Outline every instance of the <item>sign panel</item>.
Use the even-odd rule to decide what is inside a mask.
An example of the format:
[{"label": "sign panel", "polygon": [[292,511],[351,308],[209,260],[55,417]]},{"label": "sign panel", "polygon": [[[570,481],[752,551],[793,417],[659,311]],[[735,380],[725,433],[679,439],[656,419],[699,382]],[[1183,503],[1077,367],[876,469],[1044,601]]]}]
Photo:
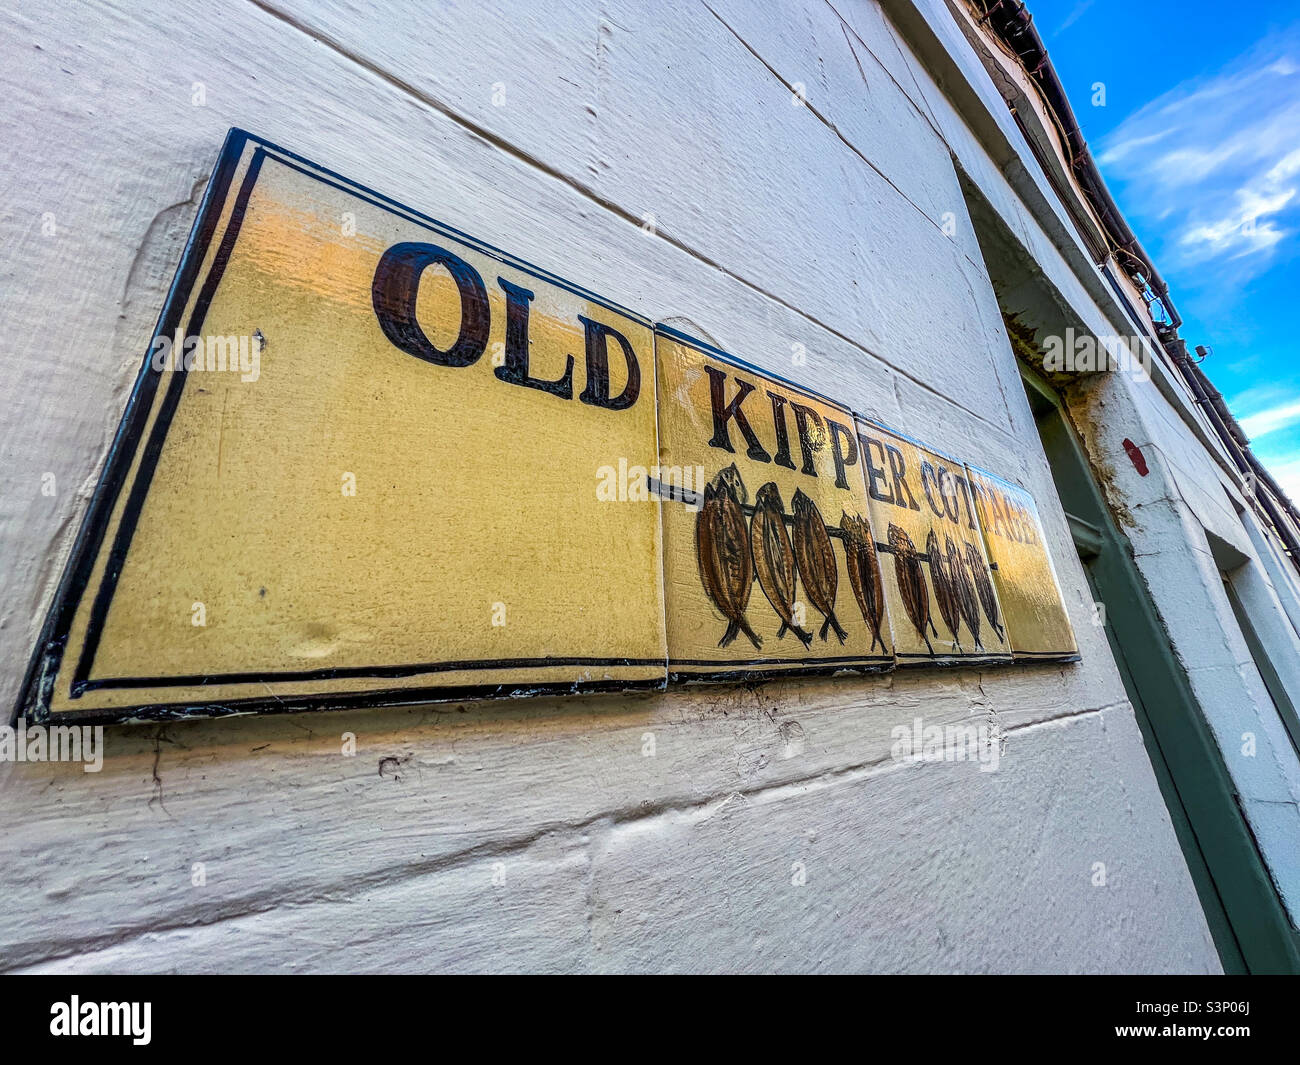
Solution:
[{"label": "sign panel", "polygon": [[758,370],[702,342],[659,325],[655,333],[659,377],[661,467],[654,485],[663,502],[664,572],[670,671],[676,677],[730,676],[794,670],[881,669],[892,667],[892,644],[851,412],[830,400]]},{"label": "sign panel", "polygon": [[418,701],[452,696],[664,684],[666,676],[658,501],[608,498],[610,470],[657,453],[652,327],[648,321],[247,134],[231,132],[29,676],[29,696],[54,716],[119,717]]},{"label": "sign panel", "polygon": [[1031,497],[1020,488],[853,414],[842,404],[642,317],[242,131],[231,130],[28,671],[18,711],[35,720],[104,720],[426,702],[439,699],[663,686],[671,679],[721,679],[787,672],[880,671],[898,664],[948,664],[1079,657]]},{"label": "sign panel", "polygon": [[1016,659],[1078,659],[1078,648],[1063,602],[1054,568],[1046,548],[1041,522],[1032,496],[1022,488],[978,468],[967,465],[968,481],[975,496],[988,557],[993,566],[993,579],[1012,651]]},{"label": "sign panel", "polygon": [[877,530],[886,597],[894,632],[895,654],[900,665],[1010,661],[1010,648],[1000,622],[1001,613],[964,465],[896,432],[860,418],[857,427],[873,528]]}]

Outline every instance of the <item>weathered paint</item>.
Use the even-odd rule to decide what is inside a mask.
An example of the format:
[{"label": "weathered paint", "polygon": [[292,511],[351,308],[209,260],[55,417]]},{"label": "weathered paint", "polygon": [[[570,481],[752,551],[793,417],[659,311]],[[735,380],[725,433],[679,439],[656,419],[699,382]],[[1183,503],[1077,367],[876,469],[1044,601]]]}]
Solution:
[{"label": "weathered paint", "polygon": [[1077,646],[1067,613],[1063,607],[1057,577],[1045,544],[1045,536],[1035,501],[1023,488],[969,465],[966,470],[968,484],[973,491],[985,547],[1000,607],[1004,612],[1008,641],[1016,658],[1048,658],[1069,659],[1077,654]]}]

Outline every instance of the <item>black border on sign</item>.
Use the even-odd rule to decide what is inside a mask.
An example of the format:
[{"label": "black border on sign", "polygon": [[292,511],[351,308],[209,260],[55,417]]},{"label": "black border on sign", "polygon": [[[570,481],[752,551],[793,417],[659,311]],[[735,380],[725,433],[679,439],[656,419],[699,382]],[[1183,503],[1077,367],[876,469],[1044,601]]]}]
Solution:
[{"label": "black border on sign", "polygon": [[[142,365],[26,672],[12,719],[27,714],[31,721],[106,722],[129,720],[168,720],[182,717],[393,706],[508,696],[664,688],[667,680],[666,659],[580,657],[482,660],[295,671],[133,678],[91,678],[93,660],[127,551],[188,375],[174,370],[160,405],[156,394],[163,374],[151,366],[152,338],[174,335],[213,240],[244,150],[256,144],[210,270],[204,278],[185,335],[198,335],[228,261],[264,158],[270,157],[321,182],[451,238],[516,269],[575,294],[653,330],[649,320],[250,133],[233,127],[226,136]],[[277,696],[258,696],[208,702],[153,703],[130,706],[51,712],[50,704],[73,622],[87,592],[113,514],[137,454],[141,460],[93,602],[86,637],[69,685],[72,699],[92,690],[201,686],[368,677],[388,679],[476,669],[539,668],[572,666],[663,667],[663,675],[641,680],[562,681],[399,688]],[[145,430],[156,404],[159,411],[145,441]]]}]

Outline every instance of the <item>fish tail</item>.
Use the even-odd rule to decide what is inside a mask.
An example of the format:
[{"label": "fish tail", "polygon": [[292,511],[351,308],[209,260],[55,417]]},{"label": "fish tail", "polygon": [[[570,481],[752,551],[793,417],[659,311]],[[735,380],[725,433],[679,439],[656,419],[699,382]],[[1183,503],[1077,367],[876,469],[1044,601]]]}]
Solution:
[{"label": "fish tail", "polygon": [[776,635],[778,639],[783,639],[786,632],[790,627],[788,623],[783,620]]},{"label": "fish tail", "polygon": [[934,657],[935,652],[927,636],[922,632],[923,639],[925,642],[930,655]]},{"label": "fish tail", "polygon": [[720,647],[727,647],[736,637],[739,631],[740,627],[739,623],[735,620],[731,621],[718,645]]},{"label": "fish tail", "polygon": [[938,635],[937,630],[934,626],[933,622],[932,618],[927,619],[929,624],[932,631],[937,638]]},{"label": "fish tail", "polygon": [[827,622],[833,629],[840,643],[843,644],[846,640],[848,635],[838,621],[833,612],[827,618]]},{"label": "fish tail", "polygon": [[746,619],[742,617],[738,623],[740,628],[750,640],[756,649],[761,649],[762,643],[761,639],[754,631]]},{"label": "fish tail", "polygon": [[796,636],[802,643],[806,649],[810,647],[813,639],[813,634],[803,629],[796,627],[792,627],[792,630]]}]

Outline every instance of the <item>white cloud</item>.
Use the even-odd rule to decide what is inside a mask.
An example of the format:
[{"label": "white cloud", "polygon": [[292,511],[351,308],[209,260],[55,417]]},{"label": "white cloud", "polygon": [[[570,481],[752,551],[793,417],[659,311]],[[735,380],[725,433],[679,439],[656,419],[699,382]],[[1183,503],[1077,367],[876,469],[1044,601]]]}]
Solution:
[{"label": "white cloud", "polygon": [[1212,221],[1192,224],[1179,237],[1178,243],[1189,250],[1189,255],[1196,260],[1228,256],[1235,258],[1271,248],[1287,234],[1269,217],[1281,211],[1296,195],[1296,188],[1286,188],[1271,194],[1264,194],[1252,189],[1240,189],[1235,192],[1236,204],[1220,217]]},{"label": "white cloud", "polygon": [[1095,0],[1080,0],[1071,11],[1055,32],[1058,34],[1063,32],[1075,23],[1093,4]]},{"label": "white cloud", "polygon": [[1280,462],[1265,461],[1265,465],[1274,479],[1292,502],[1300,506],[1300,459]]},{"label": "white cloud", "polygon": [[1105,148],[1097,157],[1100,166],[1107,166],[1116,165],[1139,149],[1158,142],[1165,137],[1168,131],[1164,130],[1157,130],[1150,133],[1136,135],[1114,142],[1114,136],[1108,141],[1109,147]]},{"label": "white cloud", "polygon": [[1163,220],[1160,229],[1167,235],[1164,253],[1175,267],[1232,262],[1238,284],[1265,269],[1300,229],[1300,58],[1300,26],[1287,32],[1270,35],[1248,54],[1217,74],[1185,82],[1131,115],[1102,142],[1098,159],[1106,175],[1125,185],[1125,199],[1138,219]]},{"label": "white cloud", "polygon": [[1300,400],[1265,409],[1240,419],[1239,424],[1248,437],[1253,440],[1300,422]]}]

